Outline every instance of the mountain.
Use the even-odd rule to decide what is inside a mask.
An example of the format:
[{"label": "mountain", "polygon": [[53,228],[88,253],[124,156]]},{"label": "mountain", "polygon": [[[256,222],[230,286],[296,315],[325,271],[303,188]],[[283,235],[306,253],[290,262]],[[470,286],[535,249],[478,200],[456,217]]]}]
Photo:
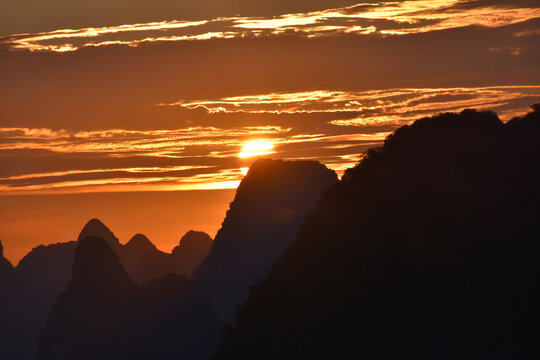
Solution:
[{"label": "mountain", "polygon": [[163,276],[169,273],[183,275],[190,277],[193,272],[210,251],[212,240],[209,235],[203,232],[189,231],[181,238],[178,246],[173,249],[171,254],[164,253],[156,248],[147,237],[141,234],[137,234],[126,244],[120,247],[117,251],[123,264],[131,277],[138,284]]},{"label": "mountain", "polygon": [[68,242],[36,247],[23,258],[15,269],[15,279],[17,287],[16,300],[11,305],[11,315],[14,319],[14,329],[18,334],[11,346],[13,350],[12,359],[35,359],[37,352],[37,341],[40,332],[45,324],[46,318],[59,294],[64,290],[71,277],[71,269],[73,265],[73,253],[78,243],[84,238],[91,235],[100,237],[106,240],[114,250],[118,250],[122,247],[115,235],[100,221],[92,218],[83,228],[80,233],[77,241]]},{"label": "mountain", "polygon": [[117,251],[122,263],[133,280],[139,284],[164,275],[169,272],[169,260],[170,255],[159,250],[155,246],[145,235],[140,234],[136,234],[130,241],[120,248]]},{"label": "mountain", "polygon": [[13,331],[18,334],[10,345],[13,349],[11,356],[5,355],[9,359],[35,359],[37,352],[37,338],[45,323],[46,317],[58,295],[64,290],[70,278],[70,272],[73,262],[73,252],[76,246],[76,242],[68,242],[36,247],[20,261],[15,270],[14,279],[16,286],[15,300],[11,305],[9,318],[15,322]]},{"label": "mountain", "polygon": [[127,346],[130,316],[128,304],[137,292],[137,287],[129,278],[116,254],[105,240],[95,237],[88,237],[80,240],[74,254],[73,278],[69,283],[66,291],[61,294],[56,301],[48,318],[39,341],[39,359],[83,359],[112,358],[114,354],[119,358],[121,347]]},{"label": "mountain", "polygon": [[134,337],[135,353],[129,358],[152,359],[210,359],[213,354],[221,336],[223,326],[207,302],[197,291],[195,285],[184,276],[169,274],[163,277],[150,281],[142,285],[136,309],[136,323],[134,327],[136,333]]},{"label": "mountain", "polygon": [[195,231],[188,231],[181,239],[178,246],[177,246],[172,250],[171,257],[170,272],[177,274],[183,274],[189,278],[202,261],[208,254],[212,245],[212,240],[209,235],[203,232]]},{"label": "mountain", "polygon": [[[63,292],[72,276],[73,256],[75,248],[84,238],[92,236],[104,239],[119,257],[130,277],[138,284],[161,277],[170,272],[182,275],[187,274],[195,268],[202,258],[203,249],[209,246],[206,238],[201,240],[202,234],[196,239],[181,252],[182,256],[174,255],[161,252],[143,234],[137,234],[127,244],[122,245],[114,234],[99,219],[91,219],[82,229],[76,241],[36,247],[22,259],[13,272],[10,289],[1,289],[10,295],[10,300],[0,301],[0,306],[5,308],[7,320],[0,324],[0,330],[12,335],[0,338],[0,345],[7,350],[2,353],[7,359],[35,359],[37,351],[37,340],[40,332],[45,324],[46,318],[59,294]],[[0,267],[7,262],[0,255]],[[0,268],[0,286],[2,273]],[[196,247],[200,241],[201,247]]]},{"label": "mountain", "polygon": [[88,221],[81,231],[78,237],[77,242],[79,242],[89,236],[98,237],[106,241],[113,250],[117,251],[121,246],[119,241],[112,231],[99,220],[94,218]]},{"label": "mountain", "polygon": [[232,322],[237,308],[246,299],[250,287],[259,279],[263,278],[273,265],[293,242],[299,226],[307,214],[313,210],[321,191],[337,181],[337,175],[320,163],[309,161],[289,161],[261,159],[255,162],[238,187],[234,200],[231,204],[221,228],[217,234],[209,254],[194,273],[192,279],[208,298],[222,320],[226,322]]},{"label": "mountain", "polygon": [[106,241],[96,237],[88,237],[80,241],[76,249],[73,270],[73,278],[69,283],[66,291],[59,296],[43,330],[39,342],[39,359],[146,359],[150,358],[171,359],[175,358],[208,359],[219,337],[221,325],[209,307],[196,292],[194,285],[183,276],[171,275],[145,283],[141,286],[136,285],[128,276],[118,257]]},{"label": "mountain", "polygon": [[297,240],[263,280],[252,288],[248,299],[239,311],[236,325],[229,330],[216,355],[216,359],[330,359],[353,358],[378,359],[510,359],[539,358],[540,286],[540,228],[537,223],[540,215],[540,107],[536,106],[533,112],[503,124],[495,113],[466,110],[458,114],[448,113],[422,119],[401,128],[387,138],[382,147],[370,150],[356,167],[346,172],[342,180],[324,193],[315,210],[302,224]]}]

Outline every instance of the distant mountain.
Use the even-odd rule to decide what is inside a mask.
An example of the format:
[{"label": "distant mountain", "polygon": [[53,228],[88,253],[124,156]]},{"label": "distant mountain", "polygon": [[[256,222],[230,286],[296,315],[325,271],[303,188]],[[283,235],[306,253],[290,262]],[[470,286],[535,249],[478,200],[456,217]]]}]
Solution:
[{"label": "distant mountain", "polygon": [[447,113],[419,120],[409,126],[404,126],[388,137],[381,148],[371,149],[357,166],[347,172],[341,181],[324,193],[314,213],[309,215],[299,231],[297,240],[263,280],[251,289],[250,296],[238,313],[238,320],[220,346],[216,359],[450,359],[539,359],[540,284],[540,107],[536,106],[533,112],[503,124],[494,113],[466,110],[458,114]]},{"label": "distant mountain", "polygon": [[118,257],[106,241],[95,237],[88,237],[79,242],[75,254],[73,277],[65,292],[61,294],[55,304],[40,338],[38,359],[77,359],[146,359],[150,358],[169,359],[185,358],[190,359],[208,359],[219,338],[221,325],[209,307],[196,292],[195,287],[183,276],[171,275],[149,282],[139,287],[129,278]]},{"label": "distant mountain", "polygon": [[209,235],[203,232],[189,231],[181,239],[179,245],[174,248],[171,254],[164,253],[156,248],[147,237],[141,234],[137,234],[126,244],[117,251],[123,264],[128,272],[131,278],[140,284],[147,281],[163,276],[168,273],[183,275],[190,277],[193,272],[210,251],[212,240]]},{"label": "distant mountain", "polygon": [[253,164],[239,186],[234,200],[231,204],[221,228],[216,236],[210,252],[191,278],[208,298],[222,320],[226,322],[232,322],[237,308],[246,299],[250,287],[265,276],[272,266],[295,240],[296,233],[305,216],[313,210],[322,190],[338,181],[336,174],[319,163],[311,161],[289,161],[262,159]]},{"label": "distant mountain", "polygon": [[210,251],[213,242],[209,235],[203,232],[195,231],[188,231],[181,239],[178,246],[173,249],[171,255],[171,265],[170,272],[177,274],[182,274],[188,277],[190,277],[195,270]]},{"label": "distant mountain", "polygon": [[81,231],[78,237],[77,242],[79,242],[89,236],[98,237],[106,241],[113,250],[117,251],[121,246],[119,241],[112,231],[99,220],[94,218],[88,221]]},{"label": "distant mountain", "polygon": [[[0,326],[8,332],[18,334],[12,339],[5,343],[0,338],[0,346],[9,347],[9,355],[4,355],[9,359],[35,359],[37,348],[37,339],[45,323],[46,318],[59,294],[66,289],[67,284],[71,278],[74,250],[79,242],[86,237],[92,236],[104,239],[113,250],[117,253],[131,278],[138,284],[172,273],[183,275],[189,275],[198,264],[202,258],[204,251],[196,247],[200,240],[201,249],[209,248],[208,242],[209,237],[193,241],[193,246],[187,246],[185,251],[181,252],[183,256],[169,254],[159,251],[143,234],[136,234],[127,244],[122,245],[114,234],[99,219],[91,219],[82,229],[76,241],[36,247],[22,259],[13,272],[12,300],[8,303],[0,302],[5,307],[9,318],[13,320],[13,325]],[[0,267],[5,263],[0,256]]]},{"label": "distant mountain", "polygon": [[10,309],[10,316],[15,322],[15,330],[18,334],[12,344],[13,352],[7,359],[35,359],[37,352],[37,338],[45,323],[46,317],[60,292],[64,290],[70,278],[70,272],[73,262],[73,252],[76,246],[76,242],[69,242],[43,246],[39,246],[35,248],[21,260],[15,269],[16,300]]},{"label": "distant mountain", "polygon": [[131,240],[119,249],[117,251],[122,263],[133,280],[139,284],[149,280],[155,279],[170,272],[170,255],[159,250],[155,246],[145,235],[140,234],[136,234]]},{"label": "distant mountain", "polygon": [[117,251],[121,249],[121,245],[115,235],[100,221],[92,218],[82,229],[76,241],[36,247],[21,260],[15,269],[16,293],[16,300],[11,305],[11,317],[15,318],[15,331],[19,334],[11,346],[13,353],[10,357],[14,359],[35,359],[37,352],[37,340],[40,332],[45,324],[46,317],[59,294],[64,290],[71,277],[71,269],[73,265],[73,253],[79,241],[87,236],[92,235],[102,237]]}]

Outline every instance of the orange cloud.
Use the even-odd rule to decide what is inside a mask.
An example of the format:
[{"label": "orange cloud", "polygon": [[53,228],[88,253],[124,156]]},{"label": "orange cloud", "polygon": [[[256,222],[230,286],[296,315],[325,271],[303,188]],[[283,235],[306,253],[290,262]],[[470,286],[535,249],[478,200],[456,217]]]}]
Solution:
[{"label": "orange cloud", "polygon": [[[247,141],[255,139],[267,139],[275,148],[261,151],[260,155],[271,152],[274,158],[318,160],[340,173],[357,162],[363,151],[382,142],[389,132],[420,117],[430,115],[435,112],[458,111],[465,108],[494,109],[505,119],[526,111],[520,104],[532,102],[531,97],[540,97],[540,85],[516,86],[453,87],[449,88],[401,88],[381,90],[357,91],[320,90],[235,96],[214,99],[183,101],[172,104],[190,109],[205,108],[213,117],[220,118],[218,112],[288,114],[282,121],[281,125],[248,126],[225,129],[213,126],[165,130],[140,130],[118,129],[86,131],[72,131],[64,129],[30,128],[0,128],[0,150],[3,154],[2,175],[0,179],[0,194],[101,192],[114,191],[180,190],[234,188],[253,159],[238,157]],[[324,121],[312,127],[296,121],[296,114],[325,114]],[[28,162],[26,166],[21,165],[20,158]]]},{"label": "orange cloud", "polygon": [[[404,118],[391,112],[401,113],[405,110],[409,112],[446,110],[470,107],[482,107],[500,105],[513,99],[540,93],[540,86],[520,86],[462,87],[446,88],[405,88],[363,91],[359,92],[322,90],[288,93],[275,93],[230,97],[211,100],[180,101],[175,103],[159,105],[179,106],[189,109],[203,108],[209,113],[268,113],[272,114],[364,112],[385,111],[384,115],[373,116],[372,123],[380,123]],[[447,96],[442,102],[435,100],[442,96]],[[334,121],[335,125],[346,125],[342,122]],[[406,116],[404,120],[411,120]]]},{"label": "orange cloud", "polygon": [[[318,11],[289,14],[273,17],[227,17],[196,21],[168,21],[120,25],[116,26],[75,29],[64,29],[33,34],[18,34],[0,38],[0,44],[4,44],[13,50],[68,52],[77,50],[84,47],[116,45],[137,46],[143,43],[161,41],[198,41],[212,39],[220,39],[280,35],[291,31],[306,37],[332,36],[338,34],[355,34],[359,35],[376,34],[384,36],[422,33],[468,26],[500,27],[534,19],[540,17],[540,9],[520,7],[516,5],[498,6],[486,6],[472,0],[438,0],[416,1],[386,2],[367,4],[363,3],[346,7]],[[377,26],[373,25],[372,21],[377,21]],[[466,8],[461,5],[471,5]]]}]

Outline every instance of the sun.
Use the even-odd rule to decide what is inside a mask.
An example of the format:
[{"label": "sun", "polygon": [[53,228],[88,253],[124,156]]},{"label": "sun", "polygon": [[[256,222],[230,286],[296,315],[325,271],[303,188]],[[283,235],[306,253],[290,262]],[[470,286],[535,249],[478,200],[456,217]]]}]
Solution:
[{"label": "sun", "polygon": [[249,157],[265,155],[274,153],[274,146],[270,140],[264,139],[259,139],[255,140],[251,140],[245,143],[242,148],[240,153],[237,155],[241,158],[245,158]]}]

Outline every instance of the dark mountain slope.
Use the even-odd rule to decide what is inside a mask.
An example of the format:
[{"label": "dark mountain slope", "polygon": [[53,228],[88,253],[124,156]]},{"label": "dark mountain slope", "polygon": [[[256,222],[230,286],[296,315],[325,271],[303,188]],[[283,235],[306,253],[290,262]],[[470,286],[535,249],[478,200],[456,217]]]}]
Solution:
[{"label": "dark mountain slope", "polygon": [[222,326],[209,307],[196,292],[194,285],[184,277],[176,275],[170,275],[144,284],[140,287],[130,280],[118,257],[105,240],[93,237],[88,237],[80,242],[75,252],[75,259],[73,269],[73,277],[65,292],[61,294],[55,304],[40,338],[38,359],[147,359],[151,358],[168,359],[208,359],[217,343]]},{"label": "dark mountain slope", "polygon": [[13,331],[17,334],[11,345],[14,351],[5,357],[9,359],[35,359],[37,352],[37,341],[39,334],[45,323],[46,317],[59,294],[64,290],[70,278],[70,270],[73,264],[73,252],[76,246],[76,242],[70,242],[36,247],[20,261],[15,270],[14,278],[15,284],[15,301],[11,303],[9,317],[14,323]]},{"label": "dark mountain slope", "polygon": [[386,140],[383,147],[369,151],[359,165],[347,172],[342,181],[323,195],[314,213],[308,216],[301,228],[297,241],[259,284],[252,288],[249,298],[239,312],[237,324],[228,334],[217,354],[216,359],[311,359],[315,358],[416,359],[510,359],[538,358],[540,307],[540,229],[538,221],[540,217],[540,117],[539,110],[503,125],[494,113],[466,110],[459,114],[445,114],[419,120],[398,130]]},{"label": "dark mountain slope", "polygon": [[138,317],[138,321],[135,327],[137,333],[134,339],[139,339],[136,343],[134,355],[141,359],[210,359],[218,343],[222,330],[222,325],[210,306],[196,290],[195,285],[184,276],[169,274],[164,277],[150,281],[142,285],[136,310],[138,314],[144,314]]},{"label": "dark mountain slope", "polygon": [[130,301],[136,295],[137,287],[129,278],[115,253],[105,240],[95,237],[89,237],[81,240],[75,251],[75,259],[73,269],[73,278],[68,285],[67,290],[59,296],[48,318],[40,339],[39,354],[39,359],[106,359],[121,358],[122,353],[121,349],[127,347],[130,329]]},{"label": "dark mountain slope", "polygon": [[36,247],[22,259],[15,269],[16,293],[16,301],[12,302],[10,310],[15,325],[13,330],[18,334],[12,346],[14,350],[10,357],[14,359],[35,359],[37,351],[37,341],[40,332],[45,324],[46,317],[59,294],[66,289],[67,284],[71,278],[71,269],[73,265],[73,254],[78,242],[87,236],[98,236],[103,238],[117,251],[121,246],[115,235],[100,221],[92,218],[82,229],[76,241]]},{"label": "dark mountain slope", "polygon": [[266,274],[294,240],[299,226],[307,214],[313,210],[322,190],[337,181],[336,174],[319,163],[308,161],[286,162],[288,161],[262,159],[255,162],[239,186],[234,200],[231,204],[221,228],[216,236],[210,252],[193,275],[192,279],[211,302],[221,319],[227,322],[233,321],[236,310],[248,295],[249,287]]}]

